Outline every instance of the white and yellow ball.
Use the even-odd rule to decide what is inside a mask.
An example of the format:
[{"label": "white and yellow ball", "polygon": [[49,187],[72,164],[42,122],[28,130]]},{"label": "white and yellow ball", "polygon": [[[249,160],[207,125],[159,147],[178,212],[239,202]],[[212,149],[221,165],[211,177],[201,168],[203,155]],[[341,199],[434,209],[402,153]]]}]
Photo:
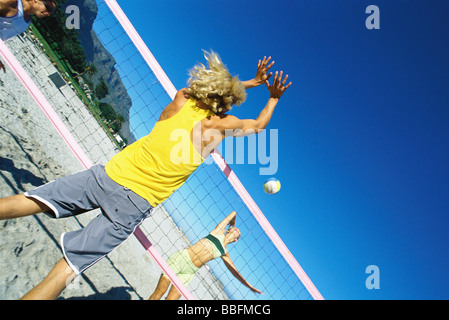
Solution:
[{"label": "white and yellow ball", "polygon": [[265,192],[271,195],[273,195],[279,192],[281,188],[281,184],[279,180],[275,178],[270,178],[265,182],[264,187]]}]

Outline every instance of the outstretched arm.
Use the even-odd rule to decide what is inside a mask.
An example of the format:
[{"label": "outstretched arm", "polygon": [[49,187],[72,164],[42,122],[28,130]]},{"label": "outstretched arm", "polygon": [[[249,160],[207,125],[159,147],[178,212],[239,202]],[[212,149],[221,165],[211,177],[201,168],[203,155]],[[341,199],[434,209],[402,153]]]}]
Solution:
[{"label": "outstretched arm", "polygon": [[256,120],[246,120],[242,129],[243,133],[244,132],[249,129],[253,129],[258,133],[266,128],[271,119],[274,110],[285,91],[291,86],[291,82],[286,85],[288,78],[287,74],[283,79],[283,70],[279,73],[276,71],[274,78],[272,86],[267,79],[265,83],[270,93],[270,97],[267,104],[264,108],[259,115]]},{"label": "outstretched arm", "polygon": [[288,76],[283,77],[283,71],[275,73],[272,86],[267,79],[266,81],[266,85],[270,93],[270,97],[265,107],[256,119],[248,119],[242,120],[232,115],[228,115],[219,122],[217,129],[221,130],[225,134],[232,133],[232,136],[239,137],[247,136],[256,133],[262,132],[267,126],[270,121],[275,108],[278,104],[279,100],[292,83],[291,82],[287,84]]},{"label": "outstretched arm", "polygon": [[271,57],[264,57],[263,60],[259,60],[256,74],[255,78],[247,81],[242,81],[243,86],[244,84],[245,89],[248,89],[256,87],[265,84],[267,80],[269,80],[273,74],[272,72],[268,73],[268,72],[273,65],[274,65],[274,61],[269,64]]},{"label": "outstretched arm", "polygon": [[250,284],[249,284],[247,280],[243,278],[243,276],[238,272],[229,255],[229,253],[227,253],[221,257],[226,266],[235,277],[244,285],[249,288],[252,292],[260,294],[264,294],[261,291],[255,288]]},{"label": "outstretched arm", "polygon": [[236,223],[236,215],[237,215],[235,211],[233,211],[222,221],[218,224],[212,233],[225,233],[225,230],[228,225],[235,227]]}]

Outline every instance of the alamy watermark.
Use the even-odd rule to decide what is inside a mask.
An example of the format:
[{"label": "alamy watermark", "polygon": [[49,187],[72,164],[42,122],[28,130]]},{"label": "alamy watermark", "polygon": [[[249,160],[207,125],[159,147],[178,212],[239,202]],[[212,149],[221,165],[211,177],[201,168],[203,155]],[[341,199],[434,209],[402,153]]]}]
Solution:
[{"label": "alamy watermark", "polygon": [[[370,5],[366,7],[365,13],[370,15],[366,18],[365,25],[368,30],[380,29],[380,8],[376,5]],[[66,25],[67,29],[73,29],[80,30],[80,10],[78,6],[74,5],[68,5],[65,12],[68,16],[66,20]]]},{"label": "alamy watermark", "polygon": [[370,275],[366,278],[365,285],[368,290],[372,290],[374,289],[379,290],[380,288],[380,270],[378,266],[374,265],[371,265],[366,268],[365,273]]},{"label": "alamy watermark", "polygon": [[80,10],[78,6],[74,5],[70,5],[66,8],[65,12],[68,16],[65,25],[67,29],[74,29],[79,30],[80,28]]},{"label": "alamy watermark", "polygon": [[[260,175],[267,176],[276,174],[278,170],[278,154],[279,136],[278,129],[264,130],[256,134],[255,130],[249,130],[242,132],[239,130],[225,129],[224,138],[220,131],[215,129],[208,129],[204,131],[202,135],[198,134],[192,134],[184,129],[176,129],[171,132],[170,141],[177,142],[171,149],[170,160],[175,164],[192,164],[197,165],[201,164],[202,159],[191,154],[191,143],[194,146],[201,146],[203,141],[211,141],[203,149],[202,157],[206,159],[204,164],[212,164],[213,160],[207,155],[215,148],[221,153],[228,164],[247,164],[254,165],[258,164],[264,166],[259,169]],[[222,153],[223,147],[225,151]],[[239,136],[234,139],[235,136]]]},{"label": "alamy watermark", "polygon": [[376,29],[376,30],[380,29],[380,10],[378,6],[374,5],[370,5],[366,8],[365,13],[370,15],[366,18],[365,25],[368,30],[371,30]]}]

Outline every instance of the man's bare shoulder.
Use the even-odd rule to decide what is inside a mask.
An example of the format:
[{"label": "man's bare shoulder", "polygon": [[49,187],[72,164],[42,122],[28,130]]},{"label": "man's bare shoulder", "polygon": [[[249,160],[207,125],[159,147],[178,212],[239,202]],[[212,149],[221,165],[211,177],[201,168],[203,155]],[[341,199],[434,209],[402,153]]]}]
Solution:
[{"label": "man's bare shoulder", "polygon": [[171,102],[166,106],[162,112],[160,117],[159,120],[160,121],[166,120],[170,118],[180,111],[182,107],[183,107],[190,97],[188,95],[186,91],[186,89],[180,89],[176,94],[172,102]]},{"label": "man's bare shoulder", "polygon": [[180,98],[189,99],[190,97],[190,96],[187,92],[187,88],[183,88],[178,91],[177,92],[175,96],[175,100],[176,98]]},{"label": "man's bare shoulder", "polygon": [[187,89],[185,88],[180,90],[176,93],[176,94],[172,102],[172,105],[174,105],[178,107],[179,108],[183,106],[187,101],[190,97],[187,92]]}]

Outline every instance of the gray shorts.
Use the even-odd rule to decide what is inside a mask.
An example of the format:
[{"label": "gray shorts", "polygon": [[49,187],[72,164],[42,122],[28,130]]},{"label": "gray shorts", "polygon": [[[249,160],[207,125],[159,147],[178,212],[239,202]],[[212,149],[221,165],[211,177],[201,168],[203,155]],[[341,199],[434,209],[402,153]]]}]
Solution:
[{"label": "gray shorts", "polygon": [[63,218],[77,215],[100,207],[101,213],[84,228],[73,232],[64,233],[61,237],[61,245],[65,258],[75,273],[80,274],[100,260],[127,239],[143,221],[146,218],[150,216],[152,209],[148,201],[126,188],[113,181],[106,173],[103,166],[97,165],[88,170],[76,174],[61,178],[26,193],[25,196],[35,199],[47,205],[52,210],[48,214],[54,218]]}]

